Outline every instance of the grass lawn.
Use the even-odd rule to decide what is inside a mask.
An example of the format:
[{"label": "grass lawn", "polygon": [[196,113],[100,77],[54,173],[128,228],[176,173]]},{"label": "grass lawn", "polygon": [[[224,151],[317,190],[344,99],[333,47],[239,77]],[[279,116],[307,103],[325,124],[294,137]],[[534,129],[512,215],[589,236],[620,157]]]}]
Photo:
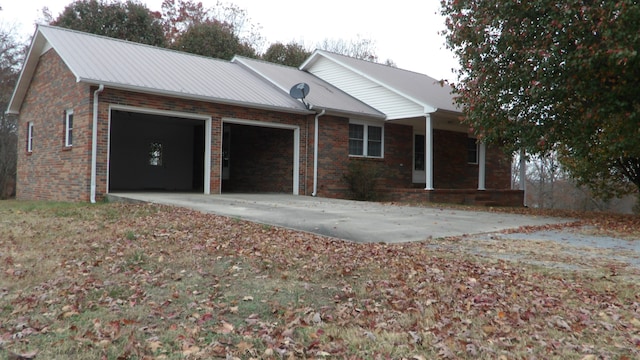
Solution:
[{"label": "grass lawn", "polygon": [[[440,246],[428,242],[396,245],[356,244],[230,218],[156,205],[106,203],[97,205],[35,202],[1,201],[0,212],[0,357],[51,359],[209,359],[213,358],[264,359],[298,358],[381,359],[640,359],[640,279],[635,276],[614,276],[604,263],[591,271],[561,269],[470,254],[455,246],[461,239],[434,239]],[[610,220],[599,230],[633,238],[639,229]],[[588,221],[604,221],[599,216]]]}]

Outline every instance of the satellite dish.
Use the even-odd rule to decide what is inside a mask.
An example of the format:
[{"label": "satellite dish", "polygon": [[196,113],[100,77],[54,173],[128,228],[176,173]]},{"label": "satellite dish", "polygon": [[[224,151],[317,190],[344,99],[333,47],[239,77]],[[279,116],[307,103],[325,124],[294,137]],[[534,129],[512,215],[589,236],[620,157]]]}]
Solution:
[{"label": "satellite dish", "polygon": [[302,101],[304,105],[308,108],[308,104],[304,101],[305,97],[309,94],[310,90],[309,85],[305,83],[298,83],[291,88],[289,93],[292,98],[298,99]]},{"label": "satellite dish", "polygon": [[299,83],[295,85],[290,89],[290,96],[296,99],[304,100],[304,99],[309,93],[310,89],[308,84],[304,83]]}]

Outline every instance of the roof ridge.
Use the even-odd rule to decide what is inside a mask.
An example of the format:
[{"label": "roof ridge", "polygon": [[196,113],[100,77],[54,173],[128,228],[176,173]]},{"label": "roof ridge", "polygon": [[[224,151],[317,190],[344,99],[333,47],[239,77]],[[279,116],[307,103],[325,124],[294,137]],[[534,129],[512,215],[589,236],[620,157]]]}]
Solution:
[{"label": "roof ridge", "polygon": [[[245,59],[251,61],[259,62],[275,66],[278,66],[290,69],[300,70],[299,69],[298,67],[283,64],[271,62],[266,60],[257,58],[253,58],[241,55],[234,55],[234,59],[237,58],[241,60]],[[233,58],[232,61],[233,63]]]},{"label": "roof ridge", "polygon": [[354,57],[326,50],[321,49],[317,49],[318,52],[323,52],[331,55],[335,55],[357,61],[359,61],[383,67],[390,69],[397,70],[414,74],[427,77],[434,80],[437,82],[441,81],[429,75],[419,72],[412,70],[402,68],[374,61],[363,59],[361,59]]}]

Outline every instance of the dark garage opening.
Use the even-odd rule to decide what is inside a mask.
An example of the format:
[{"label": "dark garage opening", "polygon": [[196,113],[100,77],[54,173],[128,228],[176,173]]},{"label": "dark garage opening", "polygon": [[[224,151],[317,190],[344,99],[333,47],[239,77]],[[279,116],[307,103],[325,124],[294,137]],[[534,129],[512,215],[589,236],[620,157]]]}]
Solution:
[{"label": "dark garage opening", "polygon": [[109,191],[177,191],[204,192],[204,186],[205,122],[200,120],[124,111],[112,111],[111,118],[109,167]]},{"label": "dark garage opening", "polygon": [[293,193],[294,132],[290,129],[274,128],[230,123],[225,123],[223,129],[222,192],[273,193]]}]

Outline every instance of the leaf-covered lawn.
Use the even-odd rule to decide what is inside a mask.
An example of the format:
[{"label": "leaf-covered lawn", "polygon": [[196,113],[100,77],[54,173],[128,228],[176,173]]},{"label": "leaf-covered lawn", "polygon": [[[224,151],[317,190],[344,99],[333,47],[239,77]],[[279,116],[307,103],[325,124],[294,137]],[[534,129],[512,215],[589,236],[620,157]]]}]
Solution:
[{"label": "leaf-covered lawn", "polygon": [[[609,272],[604,262],[594,271],[571,271],[476,255],[460,244],[472,244],[475,239],[442,239],[402,245],[358,244],[182,209],[151,205],[113,204],[59,204],[0,201],[0,348],[0,354],[42,359],[208,359],[212,358],[267,359],[295,358],[398,359],[464,358],[475,359],[634,359],[640,357],[640,286],[635,272],[623,277]],[[616,232],[624,232],[625,225],[615,225]],[[498,240],[492,246],[508,243]]]}]

